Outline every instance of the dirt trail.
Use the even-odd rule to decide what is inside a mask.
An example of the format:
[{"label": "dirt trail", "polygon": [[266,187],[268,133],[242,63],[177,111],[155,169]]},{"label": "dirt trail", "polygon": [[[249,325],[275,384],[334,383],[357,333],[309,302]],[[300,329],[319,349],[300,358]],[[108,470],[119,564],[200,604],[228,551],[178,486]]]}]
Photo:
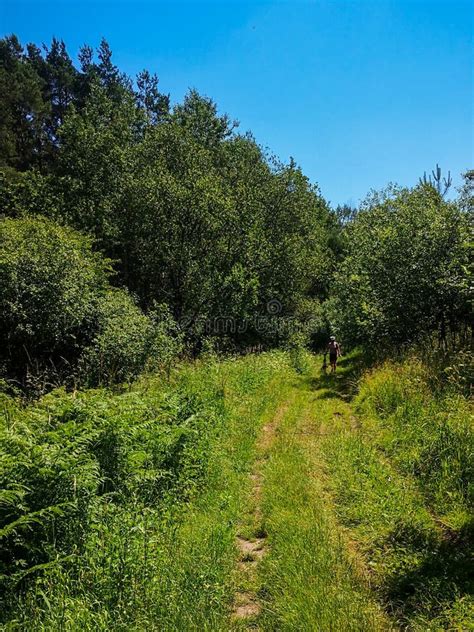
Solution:
[{"label": "dirt trail", "polygon": [[245,524],[242,524],[236,539],[236,545],[239,552],[238,570],[238,582],[239,586],[234,599],[232,614],[233,621],[250,622],[261,613],[261,607],[256,582],[257,566],[268,551],[267,536],[262,520],[261,501],[263,480],[262,467],[267,458],[279,425],[290,405],[289,400],[280,406],[271,421],[263,426],[256,448],[257,457],[253,471],[250,476],[252,487],[250,495],[251,503],[251,511],[247,514]]},{"label": "dirt trail", "polygon": [[[286,384],[284,400],[269,423],[263,426],[256,444],[256,459],[251,473],[247,504],[236,538],[236,547],[239,553],[236,568],[236,588],[231,614],[231,630],[254,629],[264,630],[294,625],[296,629],[345,629],[353,625],[350,629],[385,630],[391,629],[379,605],[370,593],[370,573],[350,533],[338,522],[333,498],[328,483],[321,446],[337,428],[345,428],[345,432],[359,434],[360,425],[345,391],[345,375],[342,371],[342,377],[326,378],[318,375],[302,376]],[[339,590],[344,591],[344,600],[340,599]],[[336,587],[333,582],[334,577],[339,579]],[[267,529],[272,532],[268,540]],[[272,558],[278,563],[271,565]]]}]

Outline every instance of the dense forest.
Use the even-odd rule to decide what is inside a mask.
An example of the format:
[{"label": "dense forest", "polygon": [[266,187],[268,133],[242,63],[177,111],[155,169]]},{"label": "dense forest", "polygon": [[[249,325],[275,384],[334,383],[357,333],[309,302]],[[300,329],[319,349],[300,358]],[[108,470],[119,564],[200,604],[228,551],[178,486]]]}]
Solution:
[{"label": "dense forest", "polygon": [[[307,351],[322,352],[333,333],[347,351],[359,349],[365,363],[405,357],[408,352],[424,353],[424,364],[410,364],[405,373],[387,364],[383,380],[368,376],[359,398],[359,412],[372,434],[365,464],[381,449],[404,474],[416,477],[429,509],[422,508],[415,492],[387,510],[394,520],[412,520],[400,537],[404,558],[382,527],[366,548],[374,551],[386,536],[394,556],[391,574],[372,580],[393,621],[419,629],[440,629],[469,619],[460,606],[447,612],[467,581],[464,575],[426,589],[426,609],[413,614],[397,579],[400,568],[418,567],[421,557],[449,537],[456,543],[465,537],[472,496],[472,432],[467,424],[469,385],[472,379],[472,231],[474,171],[463,173],[463,185],[454,195],[450,178],[436,166],[430,176],[414,173],[412,189],[391,184],[384,191],[371,191],[358,208],[332,207],[293,159],[283,163],[206,97],[191,89],[180,104],[161,92],[158,77],[145,70],[131,79],[115,65],[105,39],[96,51],[84,45],[75,64],[62,41],[54,39],[49,46],[22,45],[13,34],[0,40],[0,392],[4,415],[0,461],[0,575],[6,629],[69,629],[112,629],[111,616],[117,617],[117,629],[226,629],[225,573],[233,559],[229,536],[212,522],[221,510],[228,525],[235,523],[242,474],[251,462],[249,442],[290,379],[306,374],[313,361]],[[345,629],[386,629],[372,607],[359,611],[360,598],[347,578],[348,609]],[[333,494],[348,495],[341,457],[326,439],[324,458],[340,484]],[[214,499],[207,520],[200,505],[184,518],[183,507],[205,494]],[[378,416],[400,433],[397,440],[373,434],[373,420]],[[311,622],[283,625],[274,619],[261,629],[314,629]],[[404,402],[411,402],[412,426],[397,427]],[[431,418],[448,420],[428,434],[416,434]],[[442,534],[430,512],[454,517]],[[452,401],[446,388],[455,390],[457,416],[450,427]],[[204,552],[218,537],[213,564]],[[192,575],[195,557],[200,560],[202,576]],[[230,474],[230,454],[241,460]],[[246,446],[240,453],[224,436]],[[179,567],[176,548],[186,540]],[[201,523],[210,540],[197,539]],[[345,525],[364,524],[361,516]],[[440,627],[425,628],[435,617]],[[441,488],[451,499],[440,501]]]}]

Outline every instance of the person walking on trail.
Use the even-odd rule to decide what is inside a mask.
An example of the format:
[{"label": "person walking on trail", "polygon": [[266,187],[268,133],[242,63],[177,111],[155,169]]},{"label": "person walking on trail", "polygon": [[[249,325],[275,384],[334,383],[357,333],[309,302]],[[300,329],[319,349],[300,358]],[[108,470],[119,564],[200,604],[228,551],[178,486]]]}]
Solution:
[{"label": "person walking on trail", "polygon": [[335,373],[337,366],[337,359],[341,356],[341,351],[340,344],[336,340],[335,336],[331,336],[328,346],[330,364],[331,366],[331,373]]}]

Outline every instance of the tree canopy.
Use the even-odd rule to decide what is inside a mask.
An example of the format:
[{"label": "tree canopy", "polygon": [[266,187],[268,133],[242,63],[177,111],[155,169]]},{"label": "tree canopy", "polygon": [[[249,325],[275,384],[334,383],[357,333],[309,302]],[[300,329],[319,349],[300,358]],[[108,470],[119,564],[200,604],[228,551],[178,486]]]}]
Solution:
[{"label": "tree canopy", "polygon": [[[469,271],[468,219],[472,204],[472,178],[466,177],[466,185],[455,203],[444,198],[439,168],[412,190],[400,189],[373,196],[357,209],[345,207],[331,208],[293,159],[285,164],[260,147],[250,133],[239,133],[238,123],[219,111],[213,100],[191,89],[181,103],[171,104],[169,95],[161,93],[158,77],[143,69],[135,79],[126,76],[114,63],[109,45],[103,39],[97,51],[85,45],[78,53],[79,67],[73,63],[62,40],[54,39],[49,46],[22,45],[13,34],[0,41],[0,201],[2,239],[7,243],[1,269],[6,316],[2,326],[5,340],[28,350],[21,373],[30,361],[56,353],[57,338],[73,329],[76,339],[106,348],[104,338],[87,331],[82,307],[90,301],[84,285],[95,269],[100,278],[89,281],[97,289],[111,284],[125,293],[118,297],[104,290],[111,303],[98,309],[109,324],[100,331],[116,331],[111,310],[129,309],[131,331],[145,317],[160,305],[191,352],[197,352],[209,336],[225,348],[241,349],[256,343],[266,345],[287,344],[293,334],[318,342],[332,330],[350,343],[402,344],[432,333],[465,332],[469,321]],[[62,353],[69,362],[72,349],[64,343]],[[55,318],[60,316],[71,321],[64,329]],[[20,296],[16,283],[27,289]],[[130,367],[144,364],[131,359]]]}]

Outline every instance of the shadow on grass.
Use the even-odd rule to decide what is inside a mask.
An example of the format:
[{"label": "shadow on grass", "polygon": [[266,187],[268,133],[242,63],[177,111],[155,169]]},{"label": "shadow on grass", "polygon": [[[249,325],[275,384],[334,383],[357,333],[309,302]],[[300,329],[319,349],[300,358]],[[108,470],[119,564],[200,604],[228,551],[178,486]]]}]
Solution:
[{"label": "shadow on grass", "polygon": [[370,367],[370,362],[364,354],[360,352],[354,352],[346,356],[342,357],[338,362],[337,370],[335,374],[330,373],[330,368],[327,373],[321,372],[319,376],[309,378],[311,390],[319,391],[315,399],[341,399],[345,401],[349,401],[353,398],[357,391],[357,385],[360,377],[363,371]]},{"label": "shadow on grass", "polygon": [[394,577],[388,586],[386,596],[399,617],[408,619],[417,612],[424,611],[431,617],[440,615],[449,603],[455,599],[474,594],[473,548],[474,542],[474,518],[457,532],[449,532],[436,546],[431,546],[425,554],[421,563],[415,568]]},{"label": "shadow on grass", "polygon": [[[411,629],[410,624],[422,618],[432,621],[436,619],[435,626],[426,629],[450,629],[463,630],[471,629],[472,621],[467,597],[474,594],[474,519],[456,531],[445,529],[442,536],[430,529],[426,531],[410,524],[410,519],[394,527],[389,536],[384,534],[377,546],[386,546],[388,550],[387,559],[393,558],[391,565],[387,564],[386,575],[382,581],[381,591],[388,611],[401,623],[402,629]],[[350,402],[356,393],[362,372],[374,365],[368,358],[359,352],[341,358],[336,375],[320,373],[311,378],[310,388],[315,391],[315,399],[340,400]],[[456,599],[462,604],[454,611],[451,606]],[[455,627],[451,627],[452,621],[447,619],[456,617]],[[396,553],[389,553],[392,548]]]}]

